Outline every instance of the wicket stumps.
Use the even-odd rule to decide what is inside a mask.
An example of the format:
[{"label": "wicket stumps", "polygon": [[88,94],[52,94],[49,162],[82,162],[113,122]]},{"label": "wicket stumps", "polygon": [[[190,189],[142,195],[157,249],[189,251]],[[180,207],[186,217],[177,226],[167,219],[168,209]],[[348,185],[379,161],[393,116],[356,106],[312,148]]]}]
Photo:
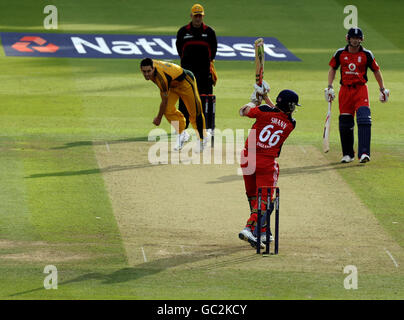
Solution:
[{"label": "wicket stumps", "polygon": [[[265,219],[266,231],[265,252],[264,250],[263,255],[267,255],[271,254],[270,249],[270,239],[271,233],[270,229],[271,223],[271,214],[275,208],[275,217],[274,240],[274,255],[278,254],[279,246],[279,199],[280,192],[278,187],[264,187],[267,191]],[[256,250],[257,254],[261,254],[261,240],[262,218],[262,188],[258,188],[258,192],[257,199],[258,203],[257,214],[257,245]],[[271,199],[271,195],[275,194],[275,199]]]}]

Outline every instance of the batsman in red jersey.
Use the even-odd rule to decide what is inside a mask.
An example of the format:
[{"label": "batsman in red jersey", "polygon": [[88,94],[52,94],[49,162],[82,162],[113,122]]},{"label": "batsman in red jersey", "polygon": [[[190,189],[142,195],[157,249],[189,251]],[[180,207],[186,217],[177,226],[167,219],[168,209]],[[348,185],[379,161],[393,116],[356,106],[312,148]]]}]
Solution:
[{"label": "batsman in red jersey", "polygon": [[337,69],[340,68],[341,75],[339,97],[339,130],[343,156],[341,163],[347,163],[354,160],[354,118],[356,113],[356,120],[358,127],[358,157],[360,162],[363,163],[370,161],[371,123],[371,116],[367,83],[367,71],[368,67],[373,73],[380,88],[380,102],[387,102],[389,97],[389,90],[384,88],[383,78],[379,67],[371,51],[365,49],[361,45],[364,38],[361,28],[350,28],[346,36],[346,39],[348,43],[346,47],[337,50],[329,62],[330,67],[328,75],[328,86],[325,90],[325,99],[330,102],[335,98],[335,94],[332,84],[335,78]]},{"label": "batsman in red jersey", "polygon": [[[245,147],[241,155],[241,165],[245,186],[247,196],[250,204],[251,214],[244,229],[239,234],[239,238],[248,242],[255,248],[257,244],[257,231],[255,227],[257,222],[257,198],[258,188],[263,187],[276,186],[279,174],[279,168],[276,158],[280,155],[283,144],[295,127],[296,121],[292,118],[292,114],[298,104],[298,96],[293,90],[284,90],[279,93],[275,106],[270,99],[266,99],[267,104],[256,106],[262,102],[256,101],[253,97],[260,97],[260,101],[267,92],[254,91],[252,95],[253,101],[243,106],[240,110],[240,115],[256,119],[256,120],[245,143]],[[267,241],[266,236],[265,215],[262,224],[261,247]],[[265,211],[266,206],[266,202],[262,200],[262,210]],[[263,200],[267,197],[266,192],[263,192]],[[267,87],[269,92],[269,87],[265,82],[263,87]],[[272,241],[272,237],[268,241]]]}]

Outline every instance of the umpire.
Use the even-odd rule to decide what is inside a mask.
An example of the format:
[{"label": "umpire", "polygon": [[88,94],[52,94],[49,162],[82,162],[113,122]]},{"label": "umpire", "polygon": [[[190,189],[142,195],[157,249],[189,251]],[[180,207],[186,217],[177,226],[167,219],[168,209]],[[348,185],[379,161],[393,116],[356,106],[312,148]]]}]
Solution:
[{"label": "umpire", "polygon": [[[200,95],[205,115],[206,123],[206,127],[213,135],[214,124],[215,102],[215,97],[213,94],[213,85],[215,85],[217,77],[213,62],[215,58],[217,50],[217,41],[215,31],[203,22],[204,14],[204,8],[199,4],[194,4],[191,9],[191,22],[179,29],[177,33],[176,44],[177,50],[181,60],[181,67],[186,69],[192,71],[196,78],[198,90]],[[186,119],[186,127],[188,127],[189,121],[189,116],[184,103],[180,100],[179,105],[179,109],[184,115]]]}]

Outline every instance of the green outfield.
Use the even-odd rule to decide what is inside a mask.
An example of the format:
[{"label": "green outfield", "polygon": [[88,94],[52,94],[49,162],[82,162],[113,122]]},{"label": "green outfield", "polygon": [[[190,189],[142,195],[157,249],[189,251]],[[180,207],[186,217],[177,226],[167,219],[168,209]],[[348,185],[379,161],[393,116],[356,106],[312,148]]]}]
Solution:
[{"label": "green outfield", "polygon": [[[48,58],[6,56],[0,44],[0,299],[334,299],[404,299],[404,135],[402,106],[404,102],[404,45],[401,1],[354,1],[365,36],[364,46],[374,53],[391,94],[388,104],[380,104],[377,83],[369,70],[369,90],[373,121],[371,162],[361,166],[357,161],[344,165],[340,164],[337,102],[333,106],[329,154],[322,154],[322,132],[327,109],[323,91],[327,84],[328,62],[335,50],[345,45],[344,1],[272,1],[205,0],[206,23],[214,27],[218,36],[277,37],[301,62],[265,62],[265,78],[271,86],[271,97],[287,87],[299,93],[302,107],[294,114],[298,126],[286,143],[280,158],[281,218],[280,255],[262,258],[237,237],[248,215],[242,178],[237,175],[237,165],[152,165],[146,160],[151,144],[147,140],[160,100],[157,88],[142,78],[138,59]],[[0,4],[0,32],[32,32],[171,35],[188,22],[192,1],[96,1],[70,1],[2,0]],[[253,123],[238,116],[238,108],[249,99],[254,81],[254,61],[217,61],[218,83],[214,90],[217,97],[216,128],[248,130]],[[48,4],[56,5],[59,11],[59,30],[43,30],[43,7]],[[348,265],[358,266],[358,290],[345,290],[343,268]],[[55,265],[58,270],[58,290],[44,290],[45,265]],[[170,133],[170,125],[164,119],[160,127]]]}]

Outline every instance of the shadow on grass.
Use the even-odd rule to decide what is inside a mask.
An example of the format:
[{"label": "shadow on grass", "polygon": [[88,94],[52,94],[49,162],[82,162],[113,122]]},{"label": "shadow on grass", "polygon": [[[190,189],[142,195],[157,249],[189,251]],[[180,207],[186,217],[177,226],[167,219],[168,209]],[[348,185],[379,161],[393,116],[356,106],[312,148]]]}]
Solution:
[{"label": "shadow on grass", "polygon": [[111,166],[103,168],[97,168],[84,170],[70,171],[52,172],[48,173],[34,174],[23,178],[30,179],[36,178],[53,177],[63,177],[83,175],[98,174],[102,173],[115,172],[129,170],[142,169],[146,168],[151,167],[166,165],[161,163],[157,164],[146,163],[142,164],[131,165],[121,166]]},{"label": "shadow on grass", "polygon": [[[52,150],[66,149],[70,148],[86,146],[101,145],[105,145],[105,142],[108,142],[108,144],[115,144],[133,142],[148,142],[148,137],[146,136],[141,136],[143,137],[123,138],[125,139],[114,140],[90,141],[92,140],[78,141],[66,143],[62,146],[50,148]],[[167,137],[171,139],[171,133],[167,133]]]},{"label": "shadow on grass", "polygon": [[[165,164],[158,164],[145,163],[141,164],[131,165],[115,166],[111,166],[104,168],[99,168],[79,170],[74,171],[74,170],[55,172],[34,174],[24,177],[28,179],[48,177],[62,177],[71,176],[86,175],[128,170],[148,168],[149,167],[164,165]],[[95,141],[86,140],[82,141],[69,142],[61,146],[50,148],[52,150],[60,150],[78,147],[82,147],[98,145],[105,145],[106,141]],[[108,144],[114,144],[136,142],[148,142],[148,136],[142,136],[144,137],[124,138],[126,139],[112,140],[113,141],[107,140]],[[166,134],[169,140],[171,136],[171,133]]]},{"label": "shadow on grass", "polygon": [[[167,269],[195,262],[212,259],[205,264],[189,270],[197,270],[201,269],[205,271],[231,266],[236,266],[245,263],[251,263],[260,258],[256,253],[246,246],[234,246],[218,247],[216,244],[213,249],[207,249],[195,251],[191,253],[185,253],[171,257],[163,258],[148,262],[145,262],[134,267],[128,267],[116,270],[110,273],[94,272],[87,273],[66,281],[58,283],[58,287],[64,286],[70,284],[83,282],[91,280],[96,280],[101,281],[100,285],[111,285],[131,281],[135,281],[144,277],[155,275]],[[12,294],[8,297],[15,297],[44,290],[43,287],[33,289]],[[232,257],[218,262],[217,258],[224,258],[230,255],[248,250],[252,253],[239,257]]]},{"label": "shadow on grass", "polygon": [[[365,165],[357,163],[355,164],[345,164],[338,162],[333,162],[335,163],[330,163],[319,165],[308,166],[287,168],[280,168],[280,175],[283,176],[293,175],[308,174],[317,174],[325,171],[334,170],[338,170],[349,169],[355,167],[360,167]],[[226,176],[218,177],[217,180],[205,182],[208,184],[216,184],[227,183],[242,180],[242,176],[236,175],[230,175]]]},{"label": "shadow on grass", "polygon": [[287,168],[283,168],[285,169],[280,168],[280,174],[283,175],[307,174],[315,174],[320,173],[325,171],[336,170],[342,170],[349,169],[355,167],[363,166],[363,164],[355,163],[357,164],[346,164],[338,162],[334,162],[332,163],[328,163],[320,165],[316,165],[297,167]]}]

